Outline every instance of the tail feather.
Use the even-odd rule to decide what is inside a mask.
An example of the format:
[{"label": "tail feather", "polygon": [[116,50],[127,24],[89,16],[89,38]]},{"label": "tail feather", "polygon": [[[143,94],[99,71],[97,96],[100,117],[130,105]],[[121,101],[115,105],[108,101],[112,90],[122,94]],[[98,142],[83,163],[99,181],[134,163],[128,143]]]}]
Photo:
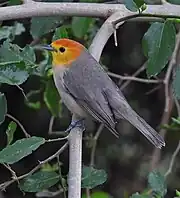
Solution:
[{"label": "tail feather", "polygon": [[125,115],[126,114],[122,115],[126,120],[127,120],[141,132],[150,142],[158,148],[162,148],[160,147],[165,146],[165,142],[164,140],[152,127],[142,118],[133,110],[131,110]]}]

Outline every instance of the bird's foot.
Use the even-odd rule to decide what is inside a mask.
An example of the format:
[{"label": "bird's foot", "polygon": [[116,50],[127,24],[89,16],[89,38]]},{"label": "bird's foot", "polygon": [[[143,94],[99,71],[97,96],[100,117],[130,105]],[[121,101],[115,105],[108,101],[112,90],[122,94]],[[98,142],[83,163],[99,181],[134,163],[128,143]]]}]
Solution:
[{"label": "bird's foot", "polygon": [[66,130],[65,133],[66,131],[66,133],[71,131],[72,129],[76,127],[81,128],[84,132],[85,128],[84,123],[84,119],[79,119],[81,120],[72,120],[70,125],[69,126]]}]

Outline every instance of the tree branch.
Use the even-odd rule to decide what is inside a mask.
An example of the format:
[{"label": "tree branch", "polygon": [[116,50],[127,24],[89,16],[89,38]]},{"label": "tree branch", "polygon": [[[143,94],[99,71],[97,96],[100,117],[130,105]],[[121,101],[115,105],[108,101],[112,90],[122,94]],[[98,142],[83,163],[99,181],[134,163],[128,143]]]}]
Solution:
[{"label": "tree branch", "polygon": [[19,126],[24,134],[26,138],[31,137],[28,133],[23,126],[19,121],[18,119],[17,119],[13,116],[9,114],[6,114],[6,116],[12,120],[18,125],[19,125]]},{"label": "tree branch", "polygon": [[[113,13],[118,12],[125,16],[135,14],[126,9],[125,5],[121,4],[110,4],[112,5],[100,3],[102,4],[94,3],[54,3],[36,2],[32,1],[30,6],[26,3],[21,5],[2,7],[0,7],[0,17],[1,21],[14,19],[31,17],[40,16],[53,16],[57,15],[66,16],[76,16],[99,17],[104,17],[106,18],[112,15]],[[137,16],[144,17],[142,16],[153,17],[157,17],[155,16],[161,17],[165,17],[168,13],[168,17],[180,17],[180,5],[166,4],[162,4],[164,5],[148,5],[146,10],[141,15],[137,14]]]},{"label": "tree branch", "polygon": [[53,159],[60,155],[67,147],[68,146],[68,142],[66,142],[56,153],[44,160],[40,162],[39,163],[39,164],[30,171],[27,173],[23,175],[19,176],[16,177],[9,181],[5,182],[1,184],[0,185],[0,189],[4,190],[10,185],[13,183],[25,178],[26,177],[30,176],[31,175],[39,169],[42,165],[47,163],[51,161]]},{"label": "tree branch", "polygon": [[139,78],[132,76],[124,76],[110,72],[108,72],[108,74],[109,76],[114,77],[118,79],[123,80],[134,81],[148,84],[153,83],[151,84],[155,83],[153,84],[162,83],[163,83],[163,80],[148,79]]},{"label": "tree branch", "polygon": [[[68,184],[68,198],[80,198],[81,196],[81,175],[82,169],[81,171],[82,163],[82,137],[84,129],[77,127],[76,127],[72,129],[69,135],[69,165]],[[77,115],[73,115],[72,121],[76,121],[80,119],[75,116]],[[82,127],[84,127],[83,125]]]},{"label": "tree branch", "polygon": [[[170,84],[170,79],[172,72],[174,65],[175,67],[176,61],[176,60],[178,52],[180,45],[180,30],[176,37],[176,43],[175,48],[170,61],[168,67],[165,78],[164,79],[164,85],[165,103],[164,110],[161,122],[160,126],[161,125],[163,125],[168,124],[170,117],[172,109],[173,103],[172,95],[172,91],[170,89],[169,82]],[[159,161],[161,153],[161,150],[155,148],[153,152],[151,164],[151,169],[154,169],[157,165]],[[166,129],[164,129],[162,128],[159,133],[163,137],[165,137],[166,133]]]}]

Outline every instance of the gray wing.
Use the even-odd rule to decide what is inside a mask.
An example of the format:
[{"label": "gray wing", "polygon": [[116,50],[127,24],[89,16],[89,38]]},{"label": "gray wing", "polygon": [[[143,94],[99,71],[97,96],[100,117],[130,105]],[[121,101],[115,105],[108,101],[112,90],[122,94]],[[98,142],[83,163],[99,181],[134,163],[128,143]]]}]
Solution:
[{"label": "gray wing", "polygon": [[96,61],[90,56],[89,55],[89,59],[92,64],[93,65],[88,65],[87,61],[82,59],[78,59],[78,63],[74,62],[71,68],[65,73],[64,78],[64,85],[68,91],[71,95],[82,108],[95,119],[100,122],[104,124],[113,134],[117,136],[118,133],[115,128],[116,123],[114,117],[113,113],[106,97],[105,90],[105,84],[108,82],[102,84],[102,80],[107,76],[105,75],[104,77],[104,72],[101,68],[101,66],[98,66]]}]

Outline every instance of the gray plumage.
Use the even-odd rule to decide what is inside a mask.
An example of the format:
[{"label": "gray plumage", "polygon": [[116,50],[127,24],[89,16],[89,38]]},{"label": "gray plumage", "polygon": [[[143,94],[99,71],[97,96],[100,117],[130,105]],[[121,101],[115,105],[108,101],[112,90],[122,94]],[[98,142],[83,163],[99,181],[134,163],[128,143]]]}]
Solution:
[{"label": "gray plumage", "polygon": [[123,118],[130,122],[134,126],[153,144],[158,148],[166,145],[162,137],[143,119],[132,109],[119,89],[106,73],[97,61],[91,56],[89,52],[85,50],[77,59],[77,60],[72,63],[71,67],[62,69],[62,67],[57,67],[53,69],[60,71],[54,72],[54,78],[56,86],[57,86],[63,101],[71,112],[75,113],[81,117],[86,117],[90,115],[96,120],[104,124],[111,132],[117,136],[116,125],[117,121]]}]

